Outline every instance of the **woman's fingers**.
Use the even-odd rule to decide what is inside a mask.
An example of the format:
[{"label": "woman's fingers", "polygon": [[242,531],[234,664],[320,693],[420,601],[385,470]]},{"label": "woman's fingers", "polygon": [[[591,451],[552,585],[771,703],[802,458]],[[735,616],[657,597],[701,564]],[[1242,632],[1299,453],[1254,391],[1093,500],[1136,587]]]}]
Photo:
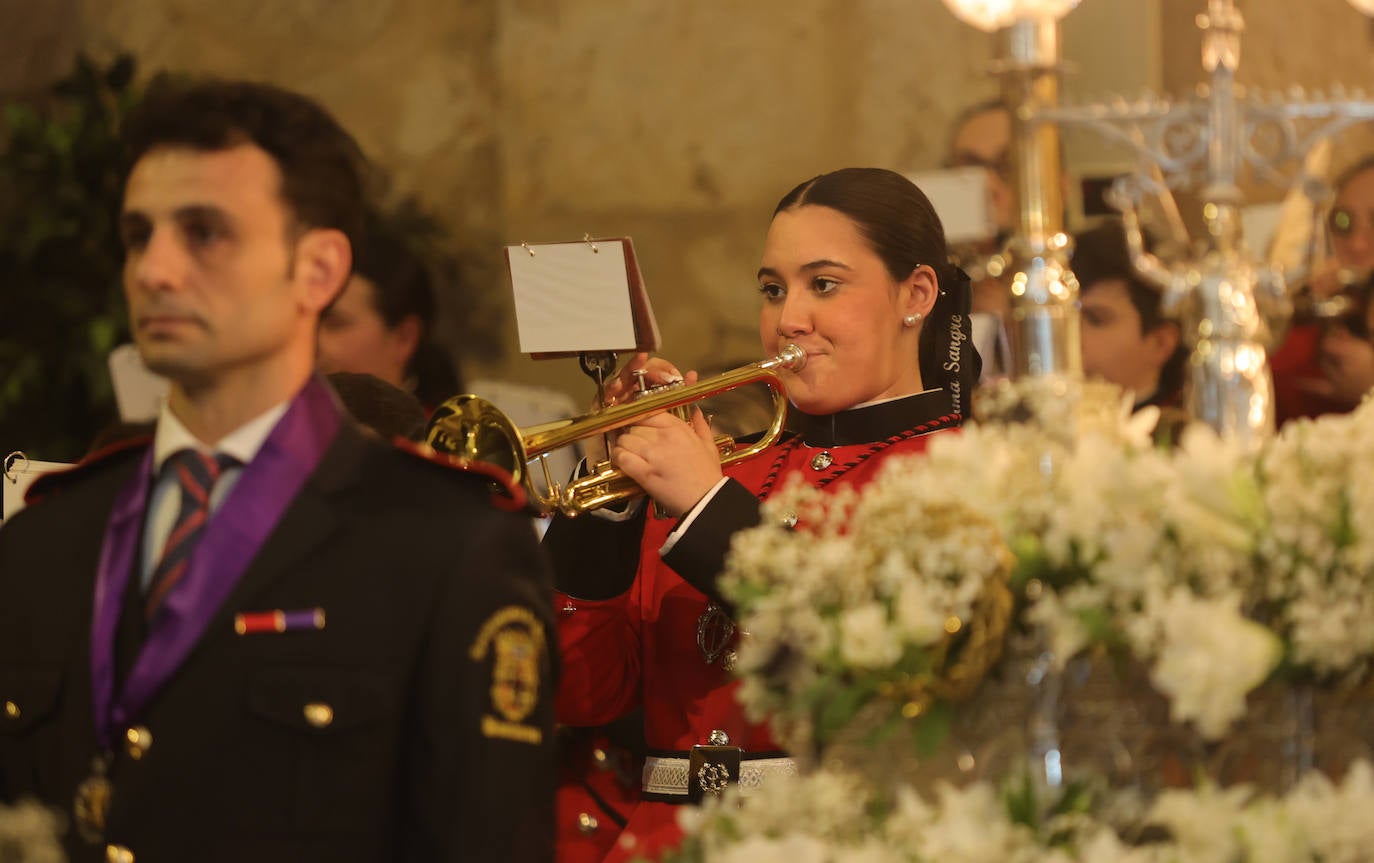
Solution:
[{"label": "woman's fingers", "polygon": [[715,436],[710,424],[710,422],[699,408],[693,407],[691,415],[691,425],[698,438],[710,444],[712,451],[715,451]]},{"label": "woman's fingers", "polygon": [[679,515],[688,510],[719,481],[722,474],[715,445],[709,434],[709,426],[699,411],[695,411],[690,425],[672,414],[656,414],[627,429],[612,447],[612,461],[671,514]]},{"label": "woman's fingers", "polygon": [[646,387],[653,387],[683,381],[684,377],[672,363],[660,357],[651,358],[645,353],[637,353],[617,376],[607,383],[605,390],[605,404],[609,406],[629,400],[639,388],[639,376],[636,372],[643,370],[643,382]]},{"label": "woman's fingers", "polygon": [[1374,344],[1343,330],[1334,330],[1323,339],[1318,358],[1318,364],[1331,388],[1333,398],[1355,405],[1374,385]]}]

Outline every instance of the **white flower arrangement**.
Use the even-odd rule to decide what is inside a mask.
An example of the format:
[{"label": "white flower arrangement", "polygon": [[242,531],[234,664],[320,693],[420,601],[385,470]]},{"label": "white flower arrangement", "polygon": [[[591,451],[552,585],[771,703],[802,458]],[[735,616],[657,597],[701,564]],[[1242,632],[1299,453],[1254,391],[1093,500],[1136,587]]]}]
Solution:
[{"label": "white flower arrangement", "polygon": [[[739,611],[741,700],[752,719],[771,718],[783,744],[818,752],[852,726],[873,729],[873,707],[892,724],[935,715],[962,672],[976,679],[999,651],[971,636],[981,623],[984,641],[1002,632],[987,619],[988,596],[1005,580],[1019,597],[1014,625],[1038,634],[1035,667],[1066,662],[1086,649],[1104,647],[1140,662],[1175,723],[1191,723],[1205,741],[1221,741],[1247,711],[1247,697],[1280,667],[1309,681],[1347,685],[1368,680],[1374,653],[1374,482],[1374,399],[1349,415],[1293,424],[1255,453],[1231,446],[1204,427],[1188,427],[1170,451],[1152,446],[1150,413],[1082,413],[1055,383],[1031,381],[1024,391],[1001,389],[1001,412],[1040,422],[969,424],[959,434],[934,437],[925,455],[891,460],[863,491],[823,494],[800,485],[786,487],[765,506],[765,526],[737,536],[722,587]],[[849,752],[793,779],[768,783],[745,799],[728,794],[680,816],[687,838],[673,862],[740,861],[921,863],[999,860],[1022,863],[1356,863],[1374,846],[1374,771],[1366,761],[1351,762],[1339,783],[1312,770],[1281,796],[1256,793],[1248,784],[1221,789],[1204,776],[1196,789],[1167,789],[1151,799],[1129,792],[1066,791],[1054,807],[1036,806],[1027,779],[1020,790],[982,780],[921,788],[889,784],[841,770]]]},{"label": "white flower arrangement", "polygon": [[12,806],[0,805],[0,863],[64,863],[66,857],[61,847],[59,837],[64,827],[62,817],[58,812],[33,802],[22,802]]},{"label": "white flower arrangement", "polygon": [[1276,607],[1275,625],[1288,635],[1294,663],[1327,675],[1365,672],[1374,647],[1374,515],[1374,483],[1369,482],[1374,463],[1374,400],[1366,400],[1354,413],[1289,424],[1257,460],[1268,529],[1258,537],[1257,552],[1264,580],[1262,598]]},{"label": "white flower arrangement", "polygon": [[725,796],[679,814],[687,838],[668,863],[950,863],[1200,863],[1358,863],[1368,860],[1374,837],[1374,768],[1359,760],[1338,784],[1318,773],[1309,773],[1285,796],[1259,795],[1246,787],[1169,790],[1147,806],[1128,794],[1069,789],[1046,811],[1026,809],[1027,788],[996,787],[984,781],[961,788],[941,784],[929,798],[906,786],[881,795],[855,775],[823,770],[766,784],[748,797]]},{"label": "white flower arrangement", "polygon": [[1173,720],[1193,723],[1204,738],[1218,739],[1246,709],[1246,697],[1284,661],[1317,676],[1364,675],[1374,654],[1374,483],[1360,481],[1374,472],[1374,402],[1366,402],[1354,414],[1291,426],[1257,454],[1226,443],[1205,427],[1190,426],[1171,451],[1153,446],[1148,435],[1154,416],[1131,416],[1126,403],[1114,420],[1081,424],[1072,435],[1056,424],[969,424],[958,434],[936,436],[924,455],[891,460],[863,491],[824,494],[798,484],[786,487],[765,505],[765,525],[737,536],[721,587],[740,611],[742,702],[752,719],[772,718],[784,743],[821,746],[871,702],[893,694],[892,710],[922,711],[909,698],[912,681],[938,681],[951,637],[977,618],[976,603],[1013,557],[1021,623],[1040,627],[1059,664],[1092,644],[1124,650],[1148,667],[1153,686],[1169,700]]},{"label": "white flower arrangement", "polygon": [[891,702],[893,718],[914,717],[949,681],[946,673],[948,645],[962,630],[980,624],[991,595],[1004,588],[1011,561],[994,524],[959,501],[957,494],[900,472],[888,472],[862,495],[847,489],[828,494],[797,484],[788,486],[764,507],[764,525],[738,537],[723,587],[742,611],[741,624],[747,635],[740,644],[737,669],[744,679],[741,698],[747,714],[757,722],[770,717],[783,743],[795,751],[827,742],[875,699]]}]

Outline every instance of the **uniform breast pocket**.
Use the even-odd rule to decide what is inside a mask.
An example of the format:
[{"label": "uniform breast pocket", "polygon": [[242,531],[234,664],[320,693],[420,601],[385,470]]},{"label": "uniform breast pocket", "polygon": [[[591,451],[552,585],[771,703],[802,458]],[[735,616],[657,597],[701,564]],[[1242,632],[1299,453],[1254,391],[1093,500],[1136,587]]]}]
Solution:
[{"label": "uniform breast pocket", "polygon": [[401,708],[399,700],[380,674],[348,669],[295,667],[266,669],[249,677],[247,696],[248,711],[260,724],[262,743],[291,787],[291,820],[296,830],[314,833],[356,832],[378,823],[393,804]]},{"label": "uniform breast pocket", "polygon": [[39,773],[40,766],[46,765],[49,770],[56,770],[56,734],[43,733],[55,722],[61,689],[61,674],[56,670],[6,668],[0,666],[0,779],[0,790],[12,797],[40,793],[43,787]]}]

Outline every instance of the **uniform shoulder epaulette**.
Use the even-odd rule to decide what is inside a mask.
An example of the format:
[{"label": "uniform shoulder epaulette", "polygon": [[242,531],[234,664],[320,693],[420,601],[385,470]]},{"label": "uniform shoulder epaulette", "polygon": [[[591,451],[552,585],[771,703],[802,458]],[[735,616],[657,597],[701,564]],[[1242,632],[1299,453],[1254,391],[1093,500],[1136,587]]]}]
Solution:
[{"label": "uniform shoulder epaulette", "polygon": [[486,480],[491,492],[491,502],[498,508],[514,512],[522,511],[527,503],[527,496],[523,487],[514,481],[510,473],[497,466],[439,452],[427,444],[417,443],[401,437],[396,437],[391,441],[397,449],[422,461],[446,470],[462,472]]},{"label": "uniform shoulder epaulette", "polygon": [[152,435],[145,435],[118,441],[88,454],[71,467],[46,473],[36,478],[25,493],[25,505],[31,505],[90,475],[98,469],[117,462],[136,451],[141,451],[152,443]]}]

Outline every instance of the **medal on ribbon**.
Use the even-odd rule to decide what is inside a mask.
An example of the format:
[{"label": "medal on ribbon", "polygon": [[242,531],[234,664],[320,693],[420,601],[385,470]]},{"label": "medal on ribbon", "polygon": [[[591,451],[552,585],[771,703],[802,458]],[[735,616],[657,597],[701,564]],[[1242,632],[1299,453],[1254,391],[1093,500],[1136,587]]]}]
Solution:
[{"label": "medal on ribbon", "polygon": [[113,791],[112,784],[108,777],[109,756],[97,756],[92,763],[91,774],[77,786],[73,806],[74,818],[79,835],[88,843],[97,844],[103,841],[106,828],[106,823]]}]

